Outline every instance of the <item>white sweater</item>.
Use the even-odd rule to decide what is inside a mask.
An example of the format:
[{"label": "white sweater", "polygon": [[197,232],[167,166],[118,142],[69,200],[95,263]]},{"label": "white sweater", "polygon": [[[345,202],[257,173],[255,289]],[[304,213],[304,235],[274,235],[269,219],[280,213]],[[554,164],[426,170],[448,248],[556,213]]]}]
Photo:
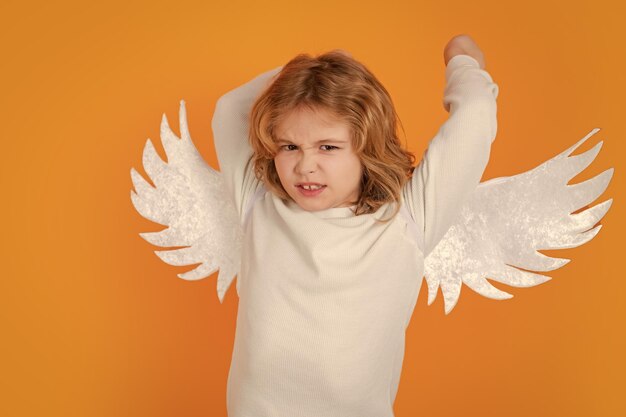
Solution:
[{"label": "white sweater", "polygon": [[227,388],[228,417],[392,417],[404,354],[405,334],[422,283],[424,259],[443,236],[456,216],[461,205],[478,184],[489,158],[490,148],[497,131],[496,108],[498,86],[476,60],[467,55],[456,55],[447,65],[443,105],[451,113],[430,143],[411,179],[402,190],[402,211],[390,223],[376,224],[373,218],[388,217],[393,205],[386,204],[373,214],[355,216],[349,206],[313,212],[305,211],[292,201],[283,201],[269,192],[256,180],[250,160],[252,152],[247,140],[249,113],[255,100],[282,67],[268,71],[218,99],[213,120],[214,139],[222,173],[240,215],[245,234],[240,273],[236,284],[239,301],[235,341]]}]

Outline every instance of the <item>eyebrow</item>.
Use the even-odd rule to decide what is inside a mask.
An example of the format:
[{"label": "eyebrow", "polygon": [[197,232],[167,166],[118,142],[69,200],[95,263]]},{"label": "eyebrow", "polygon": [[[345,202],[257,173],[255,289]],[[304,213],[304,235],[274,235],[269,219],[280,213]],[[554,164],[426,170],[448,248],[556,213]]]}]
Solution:
[{"label": "eyebrow", "polygon": [[[315,142],[316,144],[328,142],[337,143],[347,143],[347,141],[331,138],[327,139],[325,139]],[[293,144],[294,143],[289,140],[283,139],[278,139],[277,143],[289,143]]]}]

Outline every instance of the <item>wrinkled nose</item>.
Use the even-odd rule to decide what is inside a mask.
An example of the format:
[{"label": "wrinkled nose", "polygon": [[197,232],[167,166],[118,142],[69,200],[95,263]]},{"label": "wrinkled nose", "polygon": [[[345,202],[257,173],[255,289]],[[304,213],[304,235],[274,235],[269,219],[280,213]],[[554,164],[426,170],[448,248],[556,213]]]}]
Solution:
[{"label": "wrinkled nose", "polygon": [[317,171],[317,157],[313,151],[310,152],[304,151],[300,153],[298,162],[295,168],[297,173],[302,174],[306,174]]}]

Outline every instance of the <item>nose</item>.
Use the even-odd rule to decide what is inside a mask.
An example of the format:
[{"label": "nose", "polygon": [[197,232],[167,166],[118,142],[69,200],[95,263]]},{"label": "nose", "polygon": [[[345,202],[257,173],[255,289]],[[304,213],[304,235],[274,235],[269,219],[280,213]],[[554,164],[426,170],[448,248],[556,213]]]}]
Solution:
[{"label": "nose", "polygon": [[302,150],[299,154],[299,158],[297,163],[295,167],[297,173],[302,174],[306,174],[317,171],[317,156],[314,148],[310,150]]}]

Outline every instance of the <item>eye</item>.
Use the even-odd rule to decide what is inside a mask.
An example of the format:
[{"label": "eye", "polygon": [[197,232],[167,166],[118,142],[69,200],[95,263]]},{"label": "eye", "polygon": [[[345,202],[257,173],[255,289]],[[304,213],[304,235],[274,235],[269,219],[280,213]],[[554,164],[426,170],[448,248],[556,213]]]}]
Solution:
[{"label": "eye", "polygon": [[322,147],[327,147],[327,149],[323,149],[323,150],[327,150],[329,151],[335,149],[339,149],[338,147],[331,145],[322,145]]},{"label": "eye", "polygon": [[[292,144],[288,144],[286,145],[282,145],[280,148],[280,149],[285,150],[295,150],[294,148],[298,148],[297,147],[297,146]],[[295,147],[293,148],[289,148],[291,147]]]}]

